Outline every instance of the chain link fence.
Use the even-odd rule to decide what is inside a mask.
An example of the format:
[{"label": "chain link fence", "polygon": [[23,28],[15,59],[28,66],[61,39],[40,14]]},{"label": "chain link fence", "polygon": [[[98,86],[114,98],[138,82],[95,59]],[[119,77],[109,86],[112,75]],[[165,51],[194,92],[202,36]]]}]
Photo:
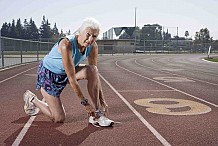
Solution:
[{"label": "chain link fence", "polygon": [[217,53],[218,51],[218,46],[217,46],[213,43],[196,43],[191,40],[185,40],[187,39],[181,40],[174,39],[172,40],[142,40],[136,41],[136,52],[147,53],[163,53],[168,54],[177,53],[207,53],[210,46],[212,46],[213,50],[212,48],[211,53]]},{"label": "chain link fence", "polygon": [[[218,46],[213,43],[199,43],[197,44],[190,40],[134,40],[99,40],[97,41],[99,48],[99,55],[108,54],[112,55],[117,54],[125,55],[126,54],[133,54],[137,53],[150,54],[154,54],[163,53],[167,54],[190,53],[190,54],[195,53],[207,53],[210,46],[211,46],[211,53],[218,53]],[[5,37],[1,37],[0,42],[0,68],[10,67],[14,65],[37,61],[41,60],[50,50],[55,43],[50,40],[43,40],[43,43],[41,40],[35,41],[18,39],[14,39]]]},{"label": "chain link fence", "polygon": [[125,39],[127,40],[100,40],[97,42],[99,47],[99,54],[124,54],[134,53],[155,54],[161,54],[159,53],[168,54],[182,54],[187,53],[191,54],[196,53],[208,53],[208,49],[211,45],[211,48],[212,46],[211,53],[218,53],[218,45],[214,43],[195,43],[191,40],[131,40]]},{"label": "chain link fence", "polygon": [[5,37],[1,37],[0,42],[0,68],[10,67],[11,66],[15,65],[20,64],[37,61],[41,60],[50,50],[54,43],[48,41],[48,42],[35,41],[18,39],[14,39]]}]

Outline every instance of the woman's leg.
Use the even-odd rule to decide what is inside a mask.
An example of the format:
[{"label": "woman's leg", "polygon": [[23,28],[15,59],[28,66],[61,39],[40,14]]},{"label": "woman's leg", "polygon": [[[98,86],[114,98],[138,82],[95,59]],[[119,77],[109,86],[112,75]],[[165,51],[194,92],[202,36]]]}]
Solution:
[{"label": "woman's leg", "polygon": [[38,99],[39,98],[34,98],[32,101],[36,107],[38,107],[41,111],[42,113],[49,117],[52,121],[57,122],[63,122],[65,120],[66,116],[66,114],[62,104],[60,98],[55,97],[50,95],[42,88],[41,87],[41,92],[46,102],[44,102]]},{"label": "woman's leg", "polygon": [[102,109],[107,112],[108,111],[107,108],[108,107],[104,99],[101,85],[98,73],[98,70],[96,66],[90,65],[86,65],[88,66],[76,68],[77,74],[76,72],[76,77],[78,80],[81,79],[87,79],[88,81],[87,85],[88,91],[94,105],[96,112],[96,113],[95,117],[91,116],[89,118],[89,123],[93,124],[94,126],[97,122],[100,126],[109,126],[114,124],[114,121],[107,118],[100,108],[99,104],[100,106],[104,108]]},{"label": "woman's leg", "polygon": [[103,106],[103,108],[107,108],[107,105],[104,99],[102,90],[101,83],[99,78],[98,71],[97,67],[93,65],[87,65],[85,66],[80,66],[76,67],[76,76],[77,80],[86,79],[88,80],[87,86],[88,92],[94,105],[96,111],[98,111],[100,107],[98,106],[101,105]]}]

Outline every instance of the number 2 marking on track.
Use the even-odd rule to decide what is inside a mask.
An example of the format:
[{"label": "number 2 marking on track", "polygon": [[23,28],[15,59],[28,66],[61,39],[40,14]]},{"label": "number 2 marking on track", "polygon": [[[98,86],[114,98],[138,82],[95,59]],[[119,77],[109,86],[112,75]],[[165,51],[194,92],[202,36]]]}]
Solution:
[{"label": "number 2 marking on track", "polygon": [[165,82],[193,82],[195,81],[186,78],[178,77],[154,77],[156,78],[152,78],[156,80],[161,80]]},{"label": "number 2 marking on track", "polygon": [[146,107],[146,110],[149,112],[158,114],[171,115],[196,115],[203,114],[207,113],[211,111],[211,108],[206,105],[194,101],[181,99],[165,98],[149,98],[147,99],[143,99],[135,100],[134,103],[138,105]]}]

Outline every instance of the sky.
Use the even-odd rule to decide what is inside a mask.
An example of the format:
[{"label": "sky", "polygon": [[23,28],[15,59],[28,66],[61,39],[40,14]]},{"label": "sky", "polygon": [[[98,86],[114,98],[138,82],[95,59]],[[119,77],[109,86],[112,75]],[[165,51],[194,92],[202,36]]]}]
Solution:
[{"label": "sky", "polygon": [[113,27],[134,27],[136,23],[140,28],[147,24],[158,24],[163,26],[164,30],[168,30],[173,36],[177,33],[176,29],[178,26],[178,33],[180,37],[184,37],[185,31],[189,31],[189,35],[194,38],[195,33],[200,31],[203,28],[208,28],[210,35],[214,40],[218,38],[218,0],[65,0],[63,1],[57,0],[0,0],[0,28],[4,22],[11,23],[13,19],[16,21],[20,18],[22,22],[26,19],[29,21],[31,17],[39,29],[44,15],[51,24],[52,29],[56,23],[60,33],[61,28],[65,32],[69,30],[73,32],[78,29],[83,19],[87,17],[95,17],[101,24],[101,33],[98,38],[102,38],[102,33]]}]

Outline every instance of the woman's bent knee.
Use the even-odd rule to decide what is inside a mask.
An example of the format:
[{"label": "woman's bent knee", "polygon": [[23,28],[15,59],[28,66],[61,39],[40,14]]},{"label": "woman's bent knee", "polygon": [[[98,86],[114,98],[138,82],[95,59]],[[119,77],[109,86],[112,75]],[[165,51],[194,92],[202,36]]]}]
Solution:
[{"label": "woman's bent knee", "polygon": [[66,117],[65,115],[61,115],[57,116],[53,116],[52,121],[56,123],[61,123],[65,121]]},{"label": "woman's bent knee", "polygon": [[92,76],[92,77],[98,75],[98,68],[97,67],[93,65],[89,65],[87,68],[87,75]]}]

